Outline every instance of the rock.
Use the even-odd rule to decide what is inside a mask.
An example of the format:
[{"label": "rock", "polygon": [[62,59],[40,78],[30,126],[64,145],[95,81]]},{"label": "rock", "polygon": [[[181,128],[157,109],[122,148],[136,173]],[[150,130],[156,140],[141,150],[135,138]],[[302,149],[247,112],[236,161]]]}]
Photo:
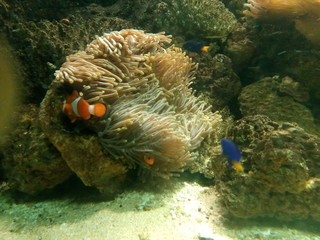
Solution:
[{"label": "rock", "polygon": [[240,79],[234,72],[232,69],[232,63],[229,57],[222,54],[218,54],[213,57],[207,54],[203,54],[195,57],[194,60],[199,63],[198,70],[196,76],[196,80],[192,87],[194,88],[206,96],[209,97],[210,101],[214,108],[222,108],[226,106],[233,99],[239,95],[241,87]]},{"label": "rock", "polygon": [[[204,0],[200,1],[178,0],[166,0],[162,1],[138,0],[133,1],[121,0],[110,7],[109,11],[115,16],[129,16],[129,19],[137,25],[153,32],[165,31],[176,36],[187,36],[190,38],[199,38],[199,36],[208,37],[212,37],[220,40],[224,42],[228,36],[235,28],[237,24],[237,21],[235,17],[224,5],[220,0]],[[139,4],[139,8],[135,7]]]},{"label": "rock", "polygon": [[[228,211],[233,215],[244,218],[261,216],[276,217],[280,219],[289,220],[302,219],[311,217],[320,222],[320,210],[318,202],[320,195],[319,191],[320,187],[320,167],[319,163],[320,153],[318,147],[320,143],[320,138],[314,135],[311,135],[295,124],[289,123],[277,123],[262,115],[255,115],[246,117],[236,122],[230,130],[228,137],[235,140],[243,154],[242,161],[245,169],[243,173],[237,173],[226,165],[226,160],[219,156],[216,157],[212,165],[217,181],[217,189],[221,195],[221,199]],[[224,161],[224,165],[220,163]]]},{"label": "rock", "polygon": [[73,131],[66,129],[67,124],[66,123],[67,117],[63,115],[61,108],[63,99],[58,93],[60,91],[54,84],[47,92],[46,96],[42,102],[39,117],[40,124],[44,132],[48,137],[51,142],[58,150],[72,171],[76,173],[78,177],[82,180],[85,185],[89,186],[93,186],[99,189],[102,193],[113,194],[119,190],[126,176],[127,168],[120,163],[113,160],[104,153],[101,145],[99,144],[97,135],[91,134],[76,134],[76,131]]},{"label": "rock", "polygon": [[320,132],[319,128],[314,122],[313,116],[310,110],[305,106],[295,99],[305,99],[306,91],[302,88],[296,88],[292,83],[286,85],[286,89],[284,93],[284,84],[288,79],[287,77],[283,80],[276,76],[274,77],[267,77],[262,79],[243,88],[240,94],[239,99],[241,113],[245,116],[256,115],[266,115],[272,120],[278,122],[292,122],[296,123],[301,127],[310,133],[315,134],[319,134]]},{"label": "rock", "polygon": [[34,105],[22,105],[17,112],[15,112],[16,125],[10,134],[4,146],[2,146],[1,151],[3,155],[2,164],[4,175],[12,189],[15,189],[25,193],[34,194],[42,190],[52,188],[58,184],[64,182],[72,173],[66,163],[62,158],[60,154],[50,142],[40,127],[38,119],[38,107]]}]

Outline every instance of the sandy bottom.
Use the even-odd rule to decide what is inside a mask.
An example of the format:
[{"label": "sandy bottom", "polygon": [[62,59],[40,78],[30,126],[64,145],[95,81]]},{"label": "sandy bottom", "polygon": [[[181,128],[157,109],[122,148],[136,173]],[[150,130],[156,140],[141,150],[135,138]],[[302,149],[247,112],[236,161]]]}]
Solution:
[{"label": "sandy bottom", "polygon": [[214,187],[205,187],[195,183],[178,181],[160,192],[154,192],[138,190],[128,190],[111,200],[92,198],[98,194],[84,191],[80,196],[72,194],[62,194],[58,197],[46,197],[39,199],[30,199],[23,195],[4,193],[0,194],[0,239],[6,240],[17,239],[51,240],[55,239],[64,240],[184,240],[196,240],[265,239],[320,240],[320,224],[314,223],[299,222],[290,226],[272,221],[232,220],[225,219],[218,200],[218,194]]}]

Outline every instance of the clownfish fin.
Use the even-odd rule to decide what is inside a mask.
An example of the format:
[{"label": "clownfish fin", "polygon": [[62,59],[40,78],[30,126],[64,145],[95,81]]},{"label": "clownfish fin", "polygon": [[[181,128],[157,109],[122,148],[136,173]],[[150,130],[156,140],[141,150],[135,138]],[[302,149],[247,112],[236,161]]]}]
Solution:
[{"label": "clownfish fin", "polygon": [[96,103],[94,106],[94,115],[98,117],[101,117],[105,115],[107,109],[105,105],[101,103]]},{"label": "clownfish fin", "polygon": [[105,115],[107,109],[105,105],[101,103],[97,103],[93,105],[90,105],[88,109],[91,115],[93,115],[97,117],[101,117]]},{"label": "clownfish fin", "polygon": [[77,90],[73,90],[73,91],[70,96],[68,96],[65,102],[68,104],[70,104],[76,99],[80,96]]},{"label": "clownfish fin", "polygon": [[73,123],[77,121],[79,119],[75,117],[71,117],[70,122]]},{"label": "clownfish fin", "polygon": [[75,98],[76,98],[80,96],[78,91],[77,90],[73,90],[72,94],[70,95]]}]

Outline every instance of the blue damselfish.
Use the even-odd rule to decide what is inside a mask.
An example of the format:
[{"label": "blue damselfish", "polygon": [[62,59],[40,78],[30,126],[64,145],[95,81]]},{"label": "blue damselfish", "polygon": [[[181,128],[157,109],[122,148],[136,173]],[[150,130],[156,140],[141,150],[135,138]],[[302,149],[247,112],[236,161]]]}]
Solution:
[{"label": "blue damselfish", "polygon": [[240,160],[242,156],[240,151],[237,145],[232,141],[228,139],[222,138],[221,141],[221,145],[223,153],[228,159],[229,166],[234,168],[237,172],[241,171],[245,170],[240,162]]},{"label": "blue damselfish", "polygon": [[202,40],[198,39],[193,39],[186,41],[183,45],[183,49],[188,51],[191,52],[199,53],[204,52],[208,52],[209,46],[205,46],[205,45]]}]

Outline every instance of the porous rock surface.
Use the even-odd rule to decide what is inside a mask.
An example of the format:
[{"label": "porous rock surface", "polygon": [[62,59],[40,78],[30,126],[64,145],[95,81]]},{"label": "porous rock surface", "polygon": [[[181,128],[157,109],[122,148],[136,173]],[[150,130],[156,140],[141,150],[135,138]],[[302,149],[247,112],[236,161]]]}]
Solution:
[{"label": "porous rock surface", "polygon": [[[111,194],[119,190],[126,176],[127,168],[120,163],[113,160],[104,154],[101,146],[98,141],[98,136],[91,134],[77,134],[76,126],[70,126],[70,131],[66,130],[66,119],[61,110],[61,102],[63,102],[63,97],[58,95],[59,89],[54,83],[47,92],[46,96],[41,105],[39,116],[39,120],[42,128],[45,133],[49,138],[52,143],[58,150],[70,168],[82,181],[86,185],[95,187],[104,193]],[[80,132],[82,127],[80,126]]]},{"label": "porous rock surface", "polygon": [[221,156],[218,156],[213,160],[212,169],[216,177],[218,190],[221,195],[221,200],[229,212],[236,216],[245,218],[262,216],[275,217],[286,220],[301,219],[311,217],[320,222],[319,192],[320,186],[320,166],[319,162],[320,156],[320,152],[318,147],[320,143],[319,137],[309,134],[296,124],[288,123],[278,123],[271,120],[266,116],[260,115],[249,116],[235,122],[234,126],[229,131],[229,138],[233,138],[242,150],[243,155],[244,173],[237,173],[226,165]]},{"label": "porous rock surface", "polygon": [[273,77],[267,77],[262,79],[243,88],[240,94],[239,99],[241,113],[245,116],[256,115],[266,115],[272,120],[278,122],[293,122],[297,124],[308,132],[314,134],[320,134],[319,127],[314,122],[313,116],[311,112],[302,102],[306,101],[308,97],[308,94],[305,89],[301,86],[296,87],[297,84],[292,79],[290,84],[286,84],[288,81],[288,77],[282,79],[277,76]]},{"label": "porous rock surface", "polygon": [[15,118],[17,122],[13,130],[8,137],[8,139],[2,147],[1,145],[1,152],[3,155],[1,162],[5,178],[12,189],[16,189],[22,192],[33,194],[45,189],[49,189],[66,180],[72,173],[66,163],[62,158],[60,154],[50,142],[41,129],[37,118],[39,110],[37,106],[29,104],[21,106],[15,114]]}]

